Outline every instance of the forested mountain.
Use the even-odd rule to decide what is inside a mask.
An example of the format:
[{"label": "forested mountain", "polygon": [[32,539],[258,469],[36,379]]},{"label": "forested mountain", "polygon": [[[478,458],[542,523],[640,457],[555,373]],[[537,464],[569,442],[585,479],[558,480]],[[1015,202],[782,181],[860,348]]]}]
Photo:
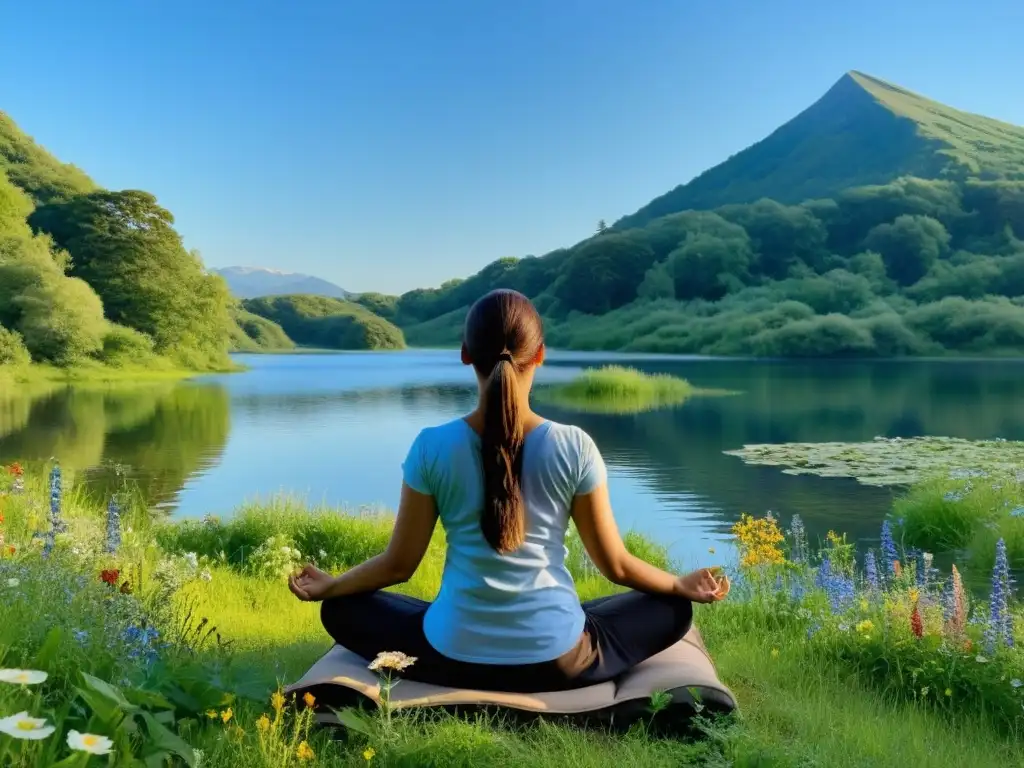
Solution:
[{"label": "forested mountain", "polygon": [[278,325],[294,342],[307,347],[348,350],[371,349],[400,349],[405,347],[405,340],[401,329],[356,303],[329,297],[309,295],[290,295],[248,299],[243,302],[243,309],[252,315]]},{"label": "forested mountain", "polygon": [[233,295],[240,299],[256,298],[270,296],[304,294],[317,295],[343,299],[348,297],[350,293],[333,283],[314,276],[298,273],[292,273],[256,267],[235,266],[212,270],[224,279]]},{"label": "forested mountain", "polygon": [[479,295],[496,287],[511,287],[532,296],[547,321],[549,343],[563,347],[738,355],[802,356],[940,354],[945,352],[1019,354],[1024,350],[1024,129],[960,112],[865,75],[850,72],[816,104],[759,143],[576,245],[541,256],[496,260],[472,277],[394,297],[366,293],[355,300],[401,326],[411,344],[455,344],[467,306]]}]

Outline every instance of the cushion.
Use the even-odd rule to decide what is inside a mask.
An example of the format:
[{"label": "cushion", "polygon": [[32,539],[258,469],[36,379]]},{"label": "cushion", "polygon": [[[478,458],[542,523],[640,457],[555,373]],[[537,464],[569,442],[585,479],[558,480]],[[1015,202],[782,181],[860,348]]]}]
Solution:
[{"label": "cushion", "polygon": [[[648,707],[655,692],[667,692],[672,698],[663,713],[671,720],[687,720],[697,712],[726,714],[736,709],[735,697],[719,679],[699,633],[694,626],[681,641],[638,665],[617,680],[572,690],[529,694],[456,688],[403,680],[392,688],[390,701],[394,709],[431,708],[455,711],[495,709],[520,716],[552,715],[584,720],[599,719],[627,725],[640,717],[649,716]],[[339,724],[331,710],[368,703],[379,704],[379,679],[367,666],[367,660],[336,644],[297,682],[285,690],[298,698],[308,692],[316,697],[317,721],[324,724]]]}]

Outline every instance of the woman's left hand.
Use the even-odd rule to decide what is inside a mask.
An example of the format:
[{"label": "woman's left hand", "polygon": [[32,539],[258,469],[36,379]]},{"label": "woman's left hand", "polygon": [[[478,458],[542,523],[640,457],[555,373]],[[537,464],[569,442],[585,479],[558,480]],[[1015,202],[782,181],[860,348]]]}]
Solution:
[{"label": "woman's left hand", "polygon": [[335,581],[334,577],[308,563],[300,572],[289,576],[289,589],[299,599],[305,601],[320,601],[330,597],[329,592]]}]

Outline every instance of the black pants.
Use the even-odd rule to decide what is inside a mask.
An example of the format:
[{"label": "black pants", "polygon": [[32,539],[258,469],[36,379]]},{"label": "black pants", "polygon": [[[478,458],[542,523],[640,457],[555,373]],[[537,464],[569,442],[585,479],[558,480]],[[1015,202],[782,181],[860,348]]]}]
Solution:
[{"label": "black pants", "polygon": [[417,661],[403,675],[406,679],[453,687],[527,693],[570,689],[607,681],[618,677],[639,663],[678,642],[692,625],[692,603],[686,599],[632,592],[600,598],[581,604],[586,616],[585,629],[575,647],[559,658],[548,662],[519,665],[478,664],[449,659],[434,649],[426,639],[423,629],[423,618],[430,603],[403,595],[382,591],[330,599],[322,603],[321,616],[324,627],[337,643],[368,660],[385,651],[397,651],[416,657]]}]

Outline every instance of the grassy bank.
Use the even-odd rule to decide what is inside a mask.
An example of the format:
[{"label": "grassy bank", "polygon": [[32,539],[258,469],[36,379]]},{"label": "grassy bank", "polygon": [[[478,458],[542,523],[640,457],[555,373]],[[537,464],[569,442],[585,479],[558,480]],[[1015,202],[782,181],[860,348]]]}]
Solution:
[{"label": "grassy bank", "polygon": [[637,413],[681,404],[693,396],[727,393],[695,389],[687,380],[666,374],[649,374],[630,367],[610,365],[585,370],[569,383],[538,388],[536,396],[539,400],[578,410],[605,413]]},{"label": "grassy bank", "polygon": [[[0,474],[5,554],[0,561],[0,667],[47,671],[46,681],[28,686],[0,684],[0,717],[25,711],[58,729],[37,742],[0,735],[5,765],[47,766],[72,755],[65,742],[70,729],[107,736],[137,759],[176,753],[195,764],[194,749],[202,752],[201,766],[505,766],[685,766],[978,766],[1022,763],[1022,653],[999,640],[988,647],[991,622],[983,600],[958,622],[943,621],[945,575],[915,570],[905,552],[899,577],[877,552],[874,571],[854,567],[849,546],[838,536],[812,554],[797,520],[783,534],[772,519],[744,520],[735,530],[743,560],[726,604],[698,608],[696,618],[724,681],[738,694],[742,713],[731,720],[705,724],[706,738],[691,743],[657,737],[642,724],[623,737],[545,724],[518,728],[492,719],[461,720],[424,714],[372,720],[370,732],[337,742],[308,728],[308,719],[271,700],[279,685],[295,680],[330,645],[318,622],[317,606],[296,602],[283,585],[283,573],[309,558],[330,569],[345,568],[382,549],[390,532],[391,518],[377,510],[310,509],[297,500],[279,498],[242,507],[229,521],[155,522],[134,494],[124,490],[114,513],[91,505],[66,472],[56,494],[42,467],[27,476]],[[402,591],[427,598],[436,594],[443,562],[443,540],[438,533],[420,569]],[[569,561],[584,599],[615,589],[593,571],[576,540],[571,540]],[[665,565],[665,551],[634,534],[628,546],[645,559]],[[67,530],[49,538],[52,522]]]}]

